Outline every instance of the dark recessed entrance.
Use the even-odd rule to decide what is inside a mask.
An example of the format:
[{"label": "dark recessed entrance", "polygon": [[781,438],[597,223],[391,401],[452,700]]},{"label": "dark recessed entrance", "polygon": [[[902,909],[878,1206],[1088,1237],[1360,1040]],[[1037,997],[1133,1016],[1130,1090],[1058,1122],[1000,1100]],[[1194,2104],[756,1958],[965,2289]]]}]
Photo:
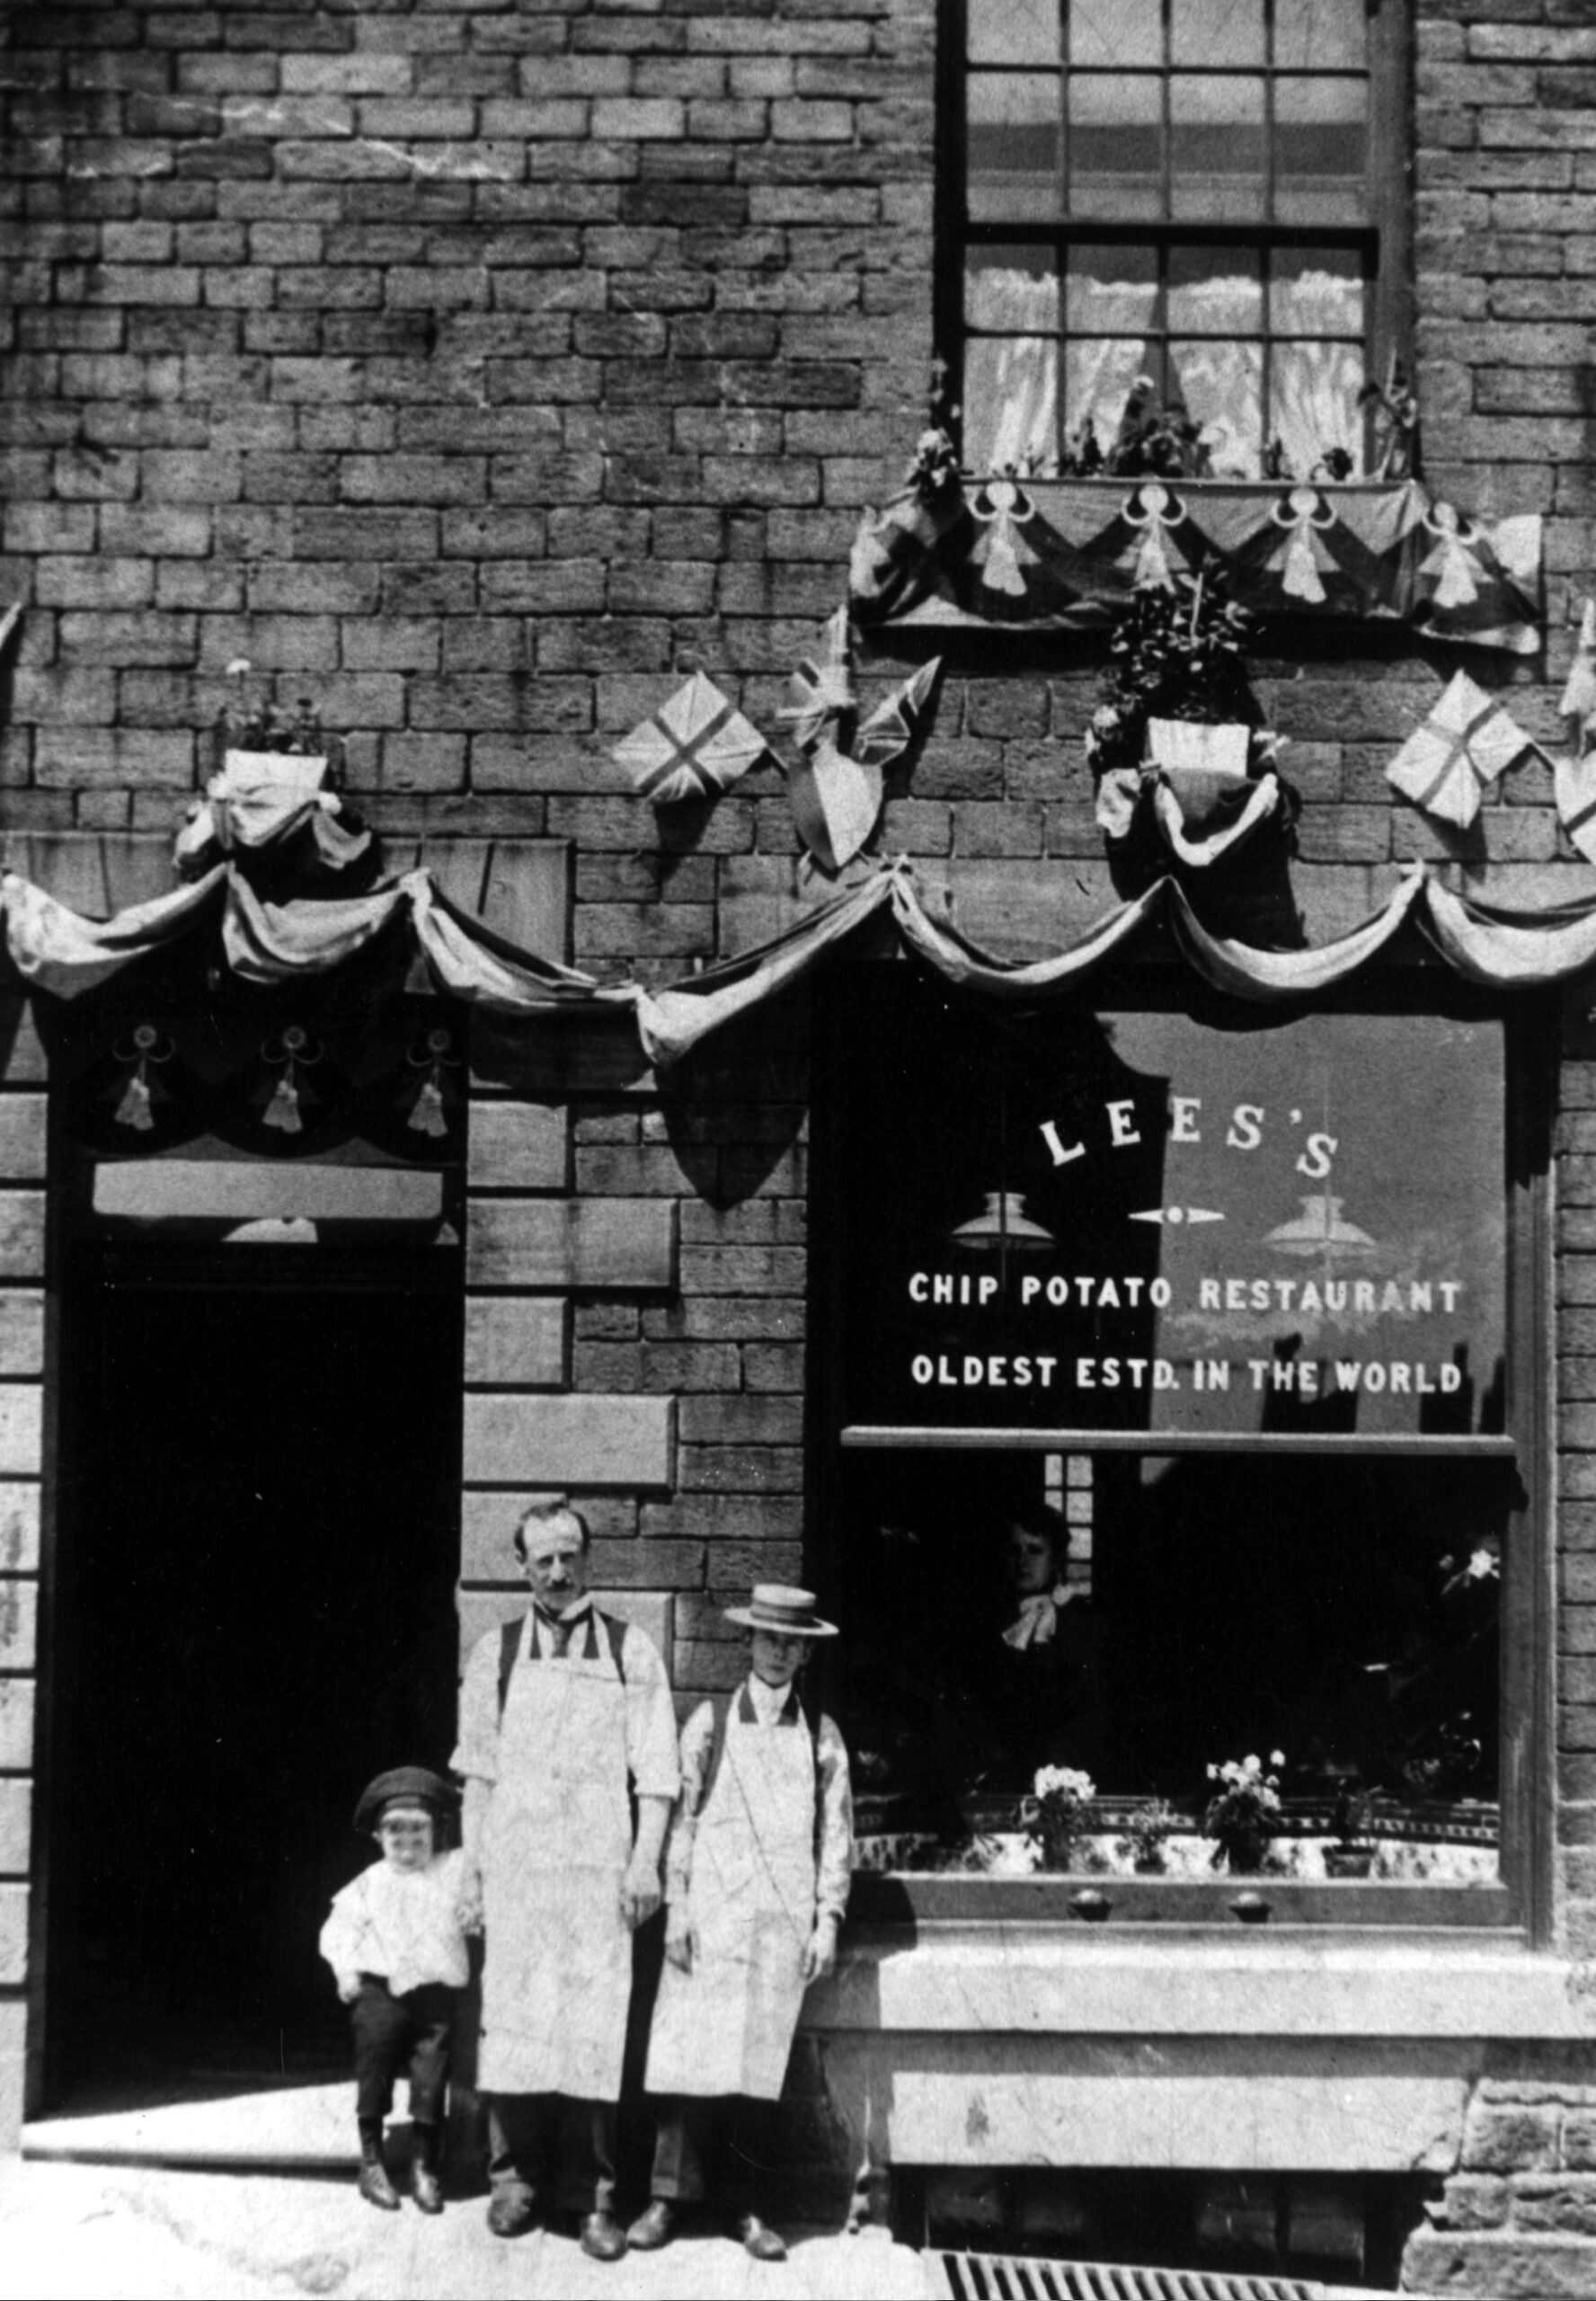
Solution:
[{"label": "dark recessed entrance", "polygon": [[350,1831],[354,1797],[372,1773],[398,1762],[447,1763],[453,1730],[462,1315],[457,1249],[395,1238],[352,1256],[323,1247],[227,1245],[193,1257],[161,1241],[75,1257],[64,1300],[58,1658],[49,1869],[48,2053],[51,2100],[129,2088],[149,2099],[209,2079],[300,2079],[343,2063],[342,2022],[315,1941],[330,1895],[372,1854]]}]

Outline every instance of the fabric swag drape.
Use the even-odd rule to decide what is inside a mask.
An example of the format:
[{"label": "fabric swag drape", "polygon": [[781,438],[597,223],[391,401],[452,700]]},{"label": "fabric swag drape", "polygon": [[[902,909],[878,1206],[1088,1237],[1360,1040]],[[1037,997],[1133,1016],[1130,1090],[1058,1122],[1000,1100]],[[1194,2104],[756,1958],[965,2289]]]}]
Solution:
[{"label": "fabric swag drape", "polygon": [[218,866],[200,881],[102,921],[84,917],[13,872],[0,878],[0,913],[7,957],[22,984],[66,1000],[93,990],[136,961],[207,924],[218,930],[226,962],[242,979],[264,985],[330,972],[395,922],[405,921],[440,992],[504,1017],[589,1017],[631,1009],[648,1060],[668,1068],[716,1028],[799,980],[835,945],[887,906],[903,946],[953,982],[999,999],[1033,1000],[1069,989],[1156,919],[1165,919],[1185,960],[1206,982],[1232,996],[1255,1001],[1296,999],[1333,987],[1369,963],[1411,918],[1457,973],[1498,991],[1547,986],[1596,967],[1596,897],[1532,914],[1490,906],[1446,886],[1422,864],[1410,868],[1379,910],[1350,932],[1317,948],[1262,951],[1210,932],[1172,878],[1110,910],[1058,951],[1043,958],[1012,962],[985,952],[929,909],[909,863],[898,860],[833,896],[769,942],[661,990],[633,982],[610,984],[517,946],[449,901],[426,869],[417,869],[361,898],[272,904],[262,899],[230,865]]}]

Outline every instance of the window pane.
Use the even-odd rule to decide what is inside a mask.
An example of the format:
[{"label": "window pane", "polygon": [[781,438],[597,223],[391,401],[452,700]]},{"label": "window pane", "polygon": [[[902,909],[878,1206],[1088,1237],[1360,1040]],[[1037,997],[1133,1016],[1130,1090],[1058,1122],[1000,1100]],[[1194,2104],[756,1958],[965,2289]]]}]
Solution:
[{"label": "window pane", "polygon": [[1305,70],[1359,69],[1366,63],[1366,0],[1275,0],[1275,32],[1274,60],[1278,68]]},{"label": "window pane", "polygon": [[978,338],[966,342],[963,385],[964,462],[974,471],[993,471],[1013,465],[1025,471],[1052,465],[1057,453],[1058,344],[1050,339]]},{"label": "window pane", "polygon": [[1059,58],[1059,0],[968,0],[968,53],[972,62],[1019,64],[1054,64]]},{"label": "window pane", "polygon": [[1262,66],[1265,59],[1263,0],[1172,0],[1172,55],[1174,65],[1210,68]]},{"label": "window pane", "polygon": [[971,74],[968,84],[968,191],[970,214],[978,219],[1030,218],[1057,210],[1062,156],[1058,79],[1052,76]]},{"label": "window pane", "polygon": [[[1518,1485],[1515,1465],[1386,1452],[1380,1428],[1472,1429],[1502,1384],[1506,1291],[1501,1153],[1506,1087],[1497,1025],[1317,1011],[1293,1023],[1216,1030],[1170,1013],[993,1010],[918,979],[877,985],[862,964],[831,985],[824,1033],[839,1057],[815,1222],[838,1241],[816,1329],[841,1421],[913,1418],[949,1431],[947,1449],[839,1449],[820,1567],[845,1625],[835,1696],[862,1798],[899,1816],[873,1827],[960,1835],[947,1866],[984,1867],[973,1834],[1005,1832],[1023,1869],[1018,1804],[1044,1763],[1083,1768],[1104,1797],[1164,1795],[1182,1808],[1167,1875],[1212,1881],[1214,1844],[1197,1836],[1213,1767],[1255,1753],[1281,1780],[1276,1875],[1323,1878],[1328,1804],[1347,1786],[1375,1801],[1355,1833],[1373,1842],[1376,1877],[1458,1883],[1494,1874],[1502,1543]],[[1077,1424],[1074,1355],[1119,1346],[1114,1371],[1156,1366],[1162,1340],[1182,1378],[1169,1407],[1217,1431],[1241,1400],[1276,1435],[1340,1432],[1347,1452],[1130,1455],[1047,1435]],[[1307,581],[1320,562],[1317,490],[1271,489],[1280,558]],[[1385,1355],[1454,1369],[1470,1393],[1458,1409],[1393,1404]],[[1272,1382],[1265,1408],[1247,1369],[1334,1368],[1343,1351],[1383,1382],[1338,1408],[1317,1385]],[[1203,1275],[1240,1257],[1276,1304],[1203,1313]],[[1003,1196],[1034,1230],[1011,1257],[975,1254],[970,1218]],[[1303,1198],[1302,1128],[1324,1124],[1336,1137],[1334,1195]],[[1179,1204],[1232,1210],[1219,1233],[1147,1224],[1143,1209]],[[1262,1143],[1242,1154],[1223,1141],[1230,1114],[1249,1089],[1266,1114]],[[1128,1875],[1139,1848],[1116,1845],[1126,1819],[1104,1815],[1092,1834],[1104,1870]],[[1419,1136],[1448,1141],[1446,1168],[1390,1154]],[[1111,1149],[1107,1098],[1137,1114],[1136,1142]],[[1037,1128],[1045,1120],[1085,1153],[1060,1168]],[[1468,1278],[1447,1313],[1427,1283],[1445,1267]],[[1174,1289],[1166,1326],[1149,1307],[1148,1280],[1160,1271]],[[904,1139],[931,1146],[917,1162],[881,1155]],[[1233,1360],[1237,1391],[1210,1388],[1212,1370]],[[981,1450],[951,1442],[981,1427],[998,1443]],[[1032,1431],[1034,1452],[1002,1440],[1015,1422]],[[1157,1445],[1150,1398],[1136,1422]],[[1007,1796],[1006,1813],[961,1809]]]},{"label": "window pane", "polygon": [[1276,213],[1281,222],[1361,221],[1366,213],[1367,83],[1361,79],[1280,79],[1275,90]]},{"label": "window pane", "polygon": [[1361,337],[1365,331],[1364,290],[1360,256],[1351,250],[1304,248],[1275,251],[1271,259],[1270,328],[1275,333],[1322,337]]},{"label": "window pane", "polygon": [[1076,214],[1129,219],[1157,218],[1163,214],[1162,83],[1148,76],[1077,75],[1069,82],[1070,141],[1070,206]]},{"label": "window pane", "polygon": [[1262,218],[1264,200],[1264,84],[1262,78],[1231,78],[1193,74],[1176,80],[1171,85],[1172,212],[1177,217],[1228,221]]},{"label": "window pane", "polygon": [[1172,395],[1178,395],[1203,437],[1214,476],[1251,479],[1261,475],[1263,349],[1257,342],[1171,342]]},{"label": "window pane", "polygon": [[1068,9],[1068,53],[1072,66],[1125,68],[1163,66],[1161,0],[1073,0]]},{"label": "window pane", "polygon": [[1057,330],[1060,315],[1059,282],[1048,251],[1021,246],[989,246],[967,251],[964,316],[971,328],[996,333],[1017,333]]},{"label": "window pane", "polygon": [[1169,259],[1168,324],[1172,330],[1233,336],[1257,336],[1263,330],[1263,293],[1258,254],[1255,251],[1173,248]]},{"label": "window pane", "polygon": [[1149,350],[1143,335],[1137,333],[1126,337],[1103,340],[1070,338],[1065,355],[1065,424],[1071,440],[1078,439],[1089,419],[1099,446],[1106,452],[1116,438],[1123,413],[1138,378],[1146,374],[1149,365]]},{"label": "window pane", "polygon": [[1135,333],[1139,339],[1154,325],[1157,295],[1157,251],[1149,247],[1112,247],[1076,242],[1066,259],[1066,324],[1072,334]]},{"label": "window pane", "polygon": [[1328,342],[1278,344],[1273,352],[1269,424],[1271,436],[1281,439],[1290,470],[1304,477],[1314,472],[1338,449],[1352,460],[1348,477],[1362,475],[1364,424],[1357,399],[1365,378],[1363,352],[1360,344]]}]

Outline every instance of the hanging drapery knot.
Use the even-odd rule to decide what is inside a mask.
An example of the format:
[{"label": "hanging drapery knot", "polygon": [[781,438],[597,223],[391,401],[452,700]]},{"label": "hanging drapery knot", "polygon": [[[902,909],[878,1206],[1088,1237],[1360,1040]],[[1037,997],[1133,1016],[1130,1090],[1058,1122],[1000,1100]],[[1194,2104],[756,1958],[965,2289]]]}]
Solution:
[{"label": "hanging drapery knot", "polygon": [[263,1124],[288,1133],[303,1132],[302,1106],[315,1100],[299,1077],[302,1071],[321,1059],[323,1050],[301,1026],[290,1025],[284,1029],[278,1041],[262,1044],[262,1059],[272,1067],[281,1066],[282,1075],[274,1086],[263,1113]]},{"label": "hanging drapery knot", "polygon": [[459,1058],[453,1053],[454,1039],[448,1029],[439,1027],[428,1033],[418,1047],[412,1047],[407,1056],[408,1063],[424,1072],[413,1098],[406,1123],[410,1129],[436,1138],[448,1133],[444,1071],[459,1067]]},{"label": "hanging drapery knot", "polygon": [[[144,1132],[151,1131],[155,1124],[153,1106],[157,1091],[149,1066],[167,1062],[175,1051],[173,1042],[164,1036],[155,1026],[146,1023],[137,1026],[128,1039],[120,1043],[113,1051],[117,1060],[131,1065],[114,1113],[115,1123]],[[159,1099],[169,1099],[163,1090]]]}]

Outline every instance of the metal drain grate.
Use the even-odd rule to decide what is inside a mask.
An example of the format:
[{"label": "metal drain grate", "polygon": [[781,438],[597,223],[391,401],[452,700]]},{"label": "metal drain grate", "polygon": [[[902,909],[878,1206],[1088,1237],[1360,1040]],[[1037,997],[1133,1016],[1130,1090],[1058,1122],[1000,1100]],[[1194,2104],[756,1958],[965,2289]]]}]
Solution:
[{"label": "metal drain grate", "polygon": [[1332,2295],[1350,2291],[1290,2278],[1052,2261],[993,2254],[939,2251],[935,2256],[943,2267],[952,2301],[1331,2301]]}]

